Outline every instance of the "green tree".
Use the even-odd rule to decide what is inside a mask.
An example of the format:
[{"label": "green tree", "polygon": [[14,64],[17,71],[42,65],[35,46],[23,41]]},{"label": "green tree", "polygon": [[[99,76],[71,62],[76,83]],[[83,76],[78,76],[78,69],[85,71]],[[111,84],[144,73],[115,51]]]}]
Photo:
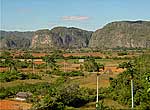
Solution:
[{"label": "green tree", "polygon": [[10,73],[13,69],[14,70],[17,71],[16,62],[16,61],[11,58],[7,58],[5,59],[5,63],[9,68]]},{"label": "green tree", "polygon": [[33,55],[30,53],[24,53],[22,56],[23,59],[33,59]]},{"label": "green tree", "polygon": [[134,62],[130,61],[128,62],[124,62],[120,64],[119,63],[119,68],[124,68],[122,69],[126,68],[127,70],[127,74],[129,74],[130,78],[133,79],[134,75],[135,72],[136,74],[136,70]]},{"label": "green tree", "polygon": [[49,66],[51,69],[52,70],[57,70],[58,68],[57,69],[58,65],[57,67],[55,59],[53,56],[49,55],[48,55],[44,57],[43,56],[43,61],[47,62],[46,63],[46,72]]},{"label": "green tree", "polygon": [[99,71],[99,67],[97,63],[96,63],[94,58],[90,57],[86,58],[83,64],[82,66],[81,64],[81,70],[90,72],[94,72]]},{"label": "green tree", "polygon": [[[110,86],[109,88],[110,92],[110,96],[115,100],[116,100],[121,103],[126,104],[130,106],[131,106],[131,93],[130,80],[133,79],[134,81],[134,105],[135,109],[150,109],[149,107],[150,103],[149,101],[150,99],[150,95],[148,91],[148,90],[150,87],[150,85],[148,81],[147,80],[149,75],[150,77],[150,72],[148,68],[150,68],[150,65],[146,64],[150,59],[149,55],[144,55],[139,57],[138,57],[131,61],[125,63],[125,62],[119,65],[121,67],[126,69],[123,73],[119,74],[117,78],[115,79],[110,80]],[[144,66],[141,65],[146,65]],[[145,69],[146,68],[148,69]]]}]

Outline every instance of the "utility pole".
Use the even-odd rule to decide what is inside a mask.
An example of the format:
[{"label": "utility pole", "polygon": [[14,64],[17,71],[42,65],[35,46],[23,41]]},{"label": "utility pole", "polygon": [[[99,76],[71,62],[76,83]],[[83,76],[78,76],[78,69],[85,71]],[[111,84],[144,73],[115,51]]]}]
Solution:
[{"label": "utility pole", "polygon": [[97,101],[96,101],[98,104],[98,80],[99,78],[97,74]]},{"label": "utility pole", "polygon": [[133,94],[134,96],[133,91],[133,79],[131,79],[131,90],[132,102],[132,110],[134,107],[134,99],[132,98],[134,98]]},{"label": "utility pole", "polygon": [[32,71],[34,74],[34,59],[32,57]]},{"label": "utility pole", "polygon": [[98,106],[98,87],[99,89],[98,81],[99,77],[97,73],[97,92],[96,105],[96,110],[97,110]]}]

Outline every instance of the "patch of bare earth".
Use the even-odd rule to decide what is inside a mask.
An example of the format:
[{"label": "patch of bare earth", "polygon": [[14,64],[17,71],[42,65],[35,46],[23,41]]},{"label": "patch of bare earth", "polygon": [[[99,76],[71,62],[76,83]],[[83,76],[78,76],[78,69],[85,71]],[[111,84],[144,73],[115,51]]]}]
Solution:
[{"label": "patch of bare earth", "polygon": [[46,53],[32,53],[32,56],[37,57],[43,57],[47,55]]},{"label": "patch of bare earth", "polygon": [[1,100],[0,103],[0,110],[29,110],[31,107],[33,105],[28,103],[17,101],[5,100]]},{"label": "patch of bare earth", "polygon": [[8,70],[8,68],[6,67],[0,67],[0,72],[3,72]]}]

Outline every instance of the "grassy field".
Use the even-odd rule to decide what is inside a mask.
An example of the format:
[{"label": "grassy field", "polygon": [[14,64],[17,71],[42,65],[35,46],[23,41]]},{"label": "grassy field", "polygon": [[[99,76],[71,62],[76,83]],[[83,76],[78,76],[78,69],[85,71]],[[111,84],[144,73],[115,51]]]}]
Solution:
[{"label": "grassy field", "polygon": [[[108,106],[114,109],[120,109],[118,110],[123,109],[127,109],[125,110],[129,109],[129,107],[124,105],[122,105],[115,101],[111,99],[106,98],[106,99],[103,100],[103,102],[105,106]],[[95,110],[96,108],[96,102],[91,102],[87,104],[82,107],[81,107],[77,110]]]},{"label": "grassy field", "polygon": [[125,59],[120,60],[108,59],[96,59],[96,62],[99,63],[104,64],[106,66],[118,66],[119,63],[126,62],[130,60],[123,60]]}]

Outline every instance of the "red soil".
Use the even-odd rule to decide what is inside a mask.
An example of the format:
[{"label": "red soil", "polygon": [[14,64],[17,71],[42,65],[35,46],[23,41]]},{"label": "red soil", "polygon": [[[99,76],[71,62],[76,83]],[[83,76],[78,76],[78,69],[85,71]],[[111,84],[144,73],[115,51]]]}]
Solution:
[{"label": "red soil", "polygon": [[40,61],[34,61],[34,64],[44,64],[46,62]]},{"label": "red soil", "polygon": [[114,67],[116,66],[108,66],[106,67],[105,67],[104,71],[109,70],[110,70],[114,73],[120,73],[124,71],[125,69]]},{"label": "red soil", "polygon": [[3,72],[8,70],[8,68],[4,67],[0,67],[0,72]]},{"label": "red soil", "polygon": [[33,53],[31,54],[35,57],[42,57],[48,55],[45,53]]},{"label": "red soil", "polygon": [[15,101],[5,100],[1,100],[0,103],[0,110],[29,110],[31,108],[31,104],[23,102]]}]

